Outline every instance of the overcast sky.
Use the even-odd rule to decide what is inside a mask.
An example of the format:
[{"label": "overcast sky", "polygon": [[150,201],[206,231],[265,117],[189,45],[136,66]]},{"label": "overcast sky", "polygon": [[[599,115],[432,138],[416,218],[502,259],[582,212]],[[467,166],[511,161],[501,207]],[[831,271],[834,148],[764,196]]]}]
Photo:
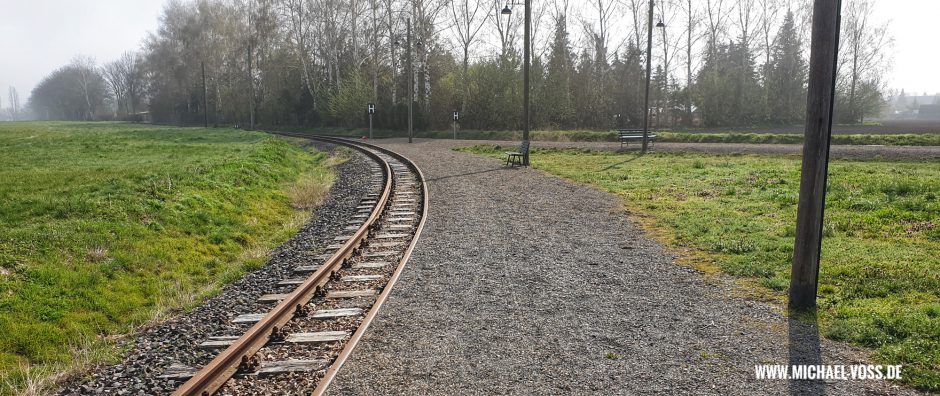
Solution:
[{"label": "overcast sky", "polygon": [[[7,86],[16,86],[24,103],[32,89],[42,77],[80,54],[92,56],[100,63],[115,59],[124,51],[137,49],[148,32],[155,30],[164,0],[0,0],[0,8],[4,14],[0,23],[0,92],[5,100]],[[937,19],[940,14],[940,0],[877,0],[877,18],[892,20],[890,31],[895,39],[893,71],[889,74],[890,88],[904,88],[909,94],[940,93],[940,53],[937,41]],[[571,0],[573,5],[584,0]]]}]

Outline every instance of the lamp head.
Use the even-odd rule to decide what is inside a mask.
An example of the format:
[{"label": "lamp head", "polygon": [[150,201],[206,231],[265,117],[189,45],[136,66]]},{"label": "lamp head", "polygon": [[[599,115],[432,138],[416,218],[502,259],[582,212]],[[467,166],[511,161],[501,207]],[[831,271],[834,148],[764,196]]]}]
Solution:
[{"label": "lamp head", "polygon": [[665,28],[666,26],[662,20],[661,20],[657,23],[656,27],[659,28]]},{"label": "lamp head", "polygon": [[501,14],[504,15],[511,15],[512,11],[508,4],[501,10]]}]

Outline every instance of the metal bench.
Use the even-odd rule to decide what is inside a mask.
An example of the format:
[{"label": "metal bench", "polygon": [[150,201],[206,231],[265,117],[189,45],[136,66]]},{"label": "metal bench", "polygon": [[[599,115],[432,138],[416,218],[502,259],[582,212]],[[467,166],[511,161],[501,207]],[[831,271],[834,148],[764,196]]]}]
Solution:
[{"label": "metal bench", "polygon": [[[618,139],[621,145],[622,150],[624,143],[638,142],[642,143],[643,139],[643,129],[618,129]],[[648,140],[650,145],[654,142],[656,138],[655,134],[650,133],[648,136]]]},{"label": "metal bench", "polygon": [[527,166],[528,162],[529,151],[530,145],[530,141],[524,140],[521,144],[519,150],[515,152],[506,152],[507,158],[506,166],[513,166],[518,165],[523,166]]}]

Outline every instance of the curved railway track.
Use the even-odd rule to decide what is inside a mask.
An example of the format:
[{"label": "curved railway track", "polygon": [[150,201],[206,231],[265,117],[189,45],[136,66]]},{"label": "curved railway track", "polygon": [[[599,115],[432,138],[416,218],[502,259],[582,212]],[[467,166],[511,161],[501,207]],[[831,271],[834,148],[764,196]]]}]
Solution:
[{"label": "curved railway track", "polygon": [[232,322],[255,323],[241,336],[216,337],[207,339],[202,346],[225,348],[175,391],[173,395],[307,394],[322,395],[352,351],[386,299],[409,258],[423,228],[427,209],[427,188],[420,170],[408,159],[391,151],[360,142],[337,138],[278,132],[279,135],[316,140],[351,147],[375,161],[372,174],[374,191],[365,197],[345,229],[346,234],[336,238],[336,243],[327,247],[325,253],[311,259],[309,264],[295,268],[295,273],[305,275],[280,281],[285,293],[261,296],[261,300],[268,301],[273,306],[268,312],[243,314],[234,318]]}]

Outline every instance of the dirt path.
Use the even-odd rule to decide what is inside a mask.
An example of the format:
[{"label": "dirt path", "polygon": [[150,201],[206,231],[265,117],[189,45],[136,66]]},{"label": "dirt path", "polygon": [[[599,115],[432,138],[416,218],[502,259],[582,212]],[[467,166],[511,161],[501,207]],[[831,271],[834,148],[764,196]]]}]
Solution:
[{"label": "dirt path", "polygon": [[703,275],[673,263],[674,257],[638,230],[623,213],[616,197],[529,169],[506,169],[498,160],[451,151],[450,147],[467,142],[420,141],[410,145],[394,141],[380,142],[418,162],[428,179],[431,196],[427,228],[398,284],[362,342],[331,388],[331,394],[733,394],[908,394],[913,392],[886,382],[755,380],[756,364],[853,364],[865,361],[865,354],[842,344],[821,340],[815,327],[789,320],[767,304],[732,297],[733,283],[724,278],[707,281]]}]

